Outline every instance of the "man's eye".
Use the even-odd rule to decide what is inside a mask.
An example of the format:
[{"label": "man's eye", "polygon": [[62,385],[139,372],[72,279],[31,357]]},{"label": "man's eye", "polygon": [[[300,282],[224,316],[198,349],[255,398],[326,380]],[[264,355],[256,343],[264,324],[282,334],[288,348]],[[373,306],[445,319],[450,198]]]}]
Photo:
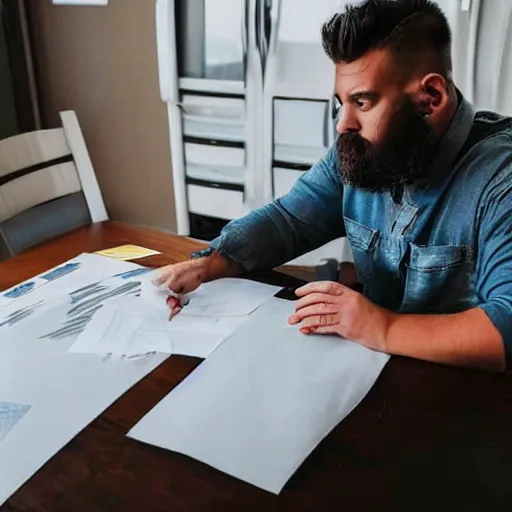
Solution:
[{"label": "man's eye", "polygon": [[365,99],[358,99],[357,98],[356,103],[360,110],[364,111],[368,110],[371,106],[371,102],[369,100]]}]

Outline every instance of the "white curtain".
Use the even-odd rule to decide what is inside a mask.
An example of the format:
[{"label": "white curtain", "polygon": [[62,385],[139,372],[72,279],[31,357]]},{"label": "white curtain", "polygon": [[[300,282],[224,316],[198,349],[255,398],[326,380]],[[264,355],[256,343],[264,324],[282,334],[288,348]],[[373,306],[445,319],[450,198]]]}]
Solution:
[{"label": "white curtain", "polygon": [[477,109],[488,109],[512,116],[512,95],[509,91],[512,78],[512,0],[436,0],[445,12],[452,27],[453,40],[454,77],[457,85]]}]

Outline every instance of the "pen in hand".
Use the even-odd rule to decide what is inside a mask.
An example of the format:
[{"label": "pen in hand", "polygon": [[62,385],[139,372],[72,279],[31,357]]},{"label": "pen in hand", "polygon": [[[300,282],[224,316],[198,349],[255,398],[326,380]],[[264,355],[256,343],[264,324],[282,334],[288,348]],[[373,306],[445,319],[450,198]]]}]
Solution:
[{"label": "pen in hand", "polygon": [[182,307],[182,305],[180,299],[174,296],[169,296],[166,301],[168,306],[170,310],[169,319],[169,321],[177,314],[181,311]]},{"label": "pen in hand", "polygon": [[169,321],[181,311],[189,302],[189,297],[185,294],[178,293],[173,291],[164,283],[160,283],[156,280],[151,280],[152,284],[157,288],[159,293],[164,294],[167,306],[169,309]]}]

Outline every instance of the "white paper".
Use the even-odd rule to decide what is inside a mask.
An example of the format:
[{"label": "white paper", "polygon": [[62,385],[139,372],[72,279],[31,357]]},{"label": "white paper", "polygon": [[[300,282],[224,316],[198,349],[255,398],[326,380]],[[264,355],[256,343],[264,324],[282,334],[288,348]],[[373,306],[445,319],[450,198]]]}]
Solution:
[{"label": "white paper", "polygon": [[139,360],[105,359],[98,356],[87,356],[72,354],[52,356],[41,352],[39,359],[21,354],[7,358],[3,352],[0,356],[0,397],[10,402],[30,405],[30,409],[0,442],[0,506],[29,478],[86,426],[136,383],[165,360],[167,356],[160,354],[153,354]]},{"label": "white paper", "polygon": [[203,358],[208,357],[223,341],[229,337],[242,322],[246,321],[247,316],[229,317],[219,317],[193,316],[185,314],[182,311],[169,322],[168,330],[171,334],[173,354],[185,355]]},{"label": "white paper", "polygon": [[213,316],[241,316],[250,314],[268,299],[277,293],[282,288],[245,279],[233,278],[225,278],[209,282],[202,285],[195,291],[188,295],[189,303],[184,309],[185,313],[190,315]]},{"label": "white paper", "polygon": [[69,351],[77,353],[99,353],[134,356],[154,352],[172,353],[172,347],[171,334],[168,330],[169,322],[161,313],[143,300],[136,297],[128,297],[106,304],[97,311],[72,346]]},{"label": "white paper", "polygon": [[[188,315],[201,316],[213,316],[217,317],[228,316],[244,316],[249,314],[259,307],[263,302],[277,293],[282,288],[241,278],[224,278],[202,284],[196,291],[187,294],[188,303],[184,307],[182,311]],[[165,301],[167,294],[152,284],[150,279],[144,279],[142,283],[141,297],[157,306],[161,304],[161,308],[167,308]]]},{"label": "white paper", "polygon": [[[185,304],[180,313],[173,317],[167,328],[172,334],[173,353],[178,354],[206,358],[256,309],[269,298],[276,294],[282,288],[244,279],[230,278],[224,278],[201,285],[196,291],[189,294],[185,297]],[[169,314],[169,309],[166,303],[168,292],[155,286],[152,282],[153,275],[149,275],[142,278],[141,298],[146,301],[163,314]]]},{"label": "white paper", "polygon": [[117,299],[105,305],[94,314],[69,351],[76,353],[96,353],[133,356],[155,351],[170,354],[175,354],[206,358],[244,321],[246,317],[229,317],[223,318],[194,316],[178,314],[169,322],[168,317],[168,309],[163,310],[155,307],[138,297],[130,297]]},{"label": "white paper", "polygon": [[[4,411],[4,421],[0,420],[0,506],[45,463],[98,415],[137,382],[163,362],[169,356],[162,354],[152,354],[136,358],[116,357],[91,354],[73,354],[66,352],[77,337],[77,330],[62,330],[60,336],[54,333],[69,321],[69,311],[78,304],[62,301],[47,309],[45,313],[0,329],[0,417]],[[83,317],[90,310],[81,311]],[[11,417],[7,421],[7,411]]]},{"label": "white paper", "polygon": [[272,298],[249,317],[219,348],[142,419],[128,434],[132,438],[193,457],[231,475],[277,494],[303,461],[324,437],[357,406],[371,388],[388,360],[388,356],[335,336],[303,335],[285,322],[293,310],[294,303]]}]

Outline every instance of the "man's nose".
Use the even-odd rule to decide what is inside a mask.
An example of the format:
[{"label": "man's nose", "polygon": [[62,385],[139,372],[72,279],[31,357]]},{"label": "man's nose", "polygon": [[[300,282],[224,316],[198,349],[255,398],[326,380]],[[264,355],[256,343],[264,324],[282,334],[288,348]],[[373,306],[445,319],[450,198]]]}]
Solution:
[{"label": "man's nose", "polygon": [[345,133],[352,132],[356,132],[360,131],[361,127],[354,113],[351,109],[347,108],[343,108],[340,113],[339,118],[336,125],[336,129],[337,133],[341,135]]}]

